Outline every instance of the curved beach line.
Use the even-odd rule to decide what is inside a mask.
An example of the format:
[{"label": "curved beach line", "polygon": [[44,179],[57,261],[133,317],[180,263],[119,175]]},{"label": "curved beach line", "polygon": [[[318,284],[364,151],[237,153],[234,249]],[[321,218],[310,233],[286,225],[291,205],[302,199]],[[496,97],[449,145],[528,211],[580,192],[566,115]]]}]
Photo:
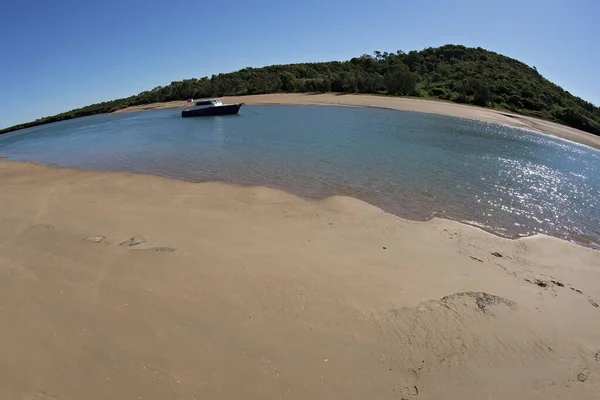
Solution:
[{"label": "curved beach line", "polygon": [[[535,118],[492,109],[441,101],[402,97],[394,97],[370,95],[323,93],[325,94],[273,94],[227,97],[222,97],[223,103],[232,103],[243,102],[247,105],[327,105],[381,108],[444,115],[500,124],[546,134],[595,148],[600,150],[600,137],[586,132],[548,121]],[[173,101],[164,103],[156,103],[130,107],[114,112],[121,113],[176,108],[184,108],[190,105],[185,101]]]},{"label": "curved beach line", "polygon": [[4,169],[10,169],[11,165],[65,171],[65,172],[98,174],[98,178],[104,174],[131,179],[138,177],[142,179],[157,179],[207,187],[215,186],[228,191],[254,191],[267,194],[275,199],[285,199],[300,203],[319,205],[323,205],[329,210],[363,217],[369,215],[384,215],[388,218],[394,218],[406,223],[430,223],[434,224],[441,223],[457,224],[476,229],[482,233],[506,240],[515,241],[532,238],[539,238],[558,241],[595,251],[600,250],[597,243],[591,241],[587,242],[580,242],[576,240],[570,240],[540,233],[535,233],[524,235],[504,235],[487,226],[477,222],[458,219],[454,219],[450,216],[441,216],[434,211],[430,217],[419,219],[412,219],[395,214],[369,202],[349,195],[333,195],[321,198],[311,198],[296,194],[283,188],[247,184],[213,180],[201,181],[189,180],[165,175],[109,171],[103,170],[71,168],[25,161],[13,161],[0,157],[0,172]]}]

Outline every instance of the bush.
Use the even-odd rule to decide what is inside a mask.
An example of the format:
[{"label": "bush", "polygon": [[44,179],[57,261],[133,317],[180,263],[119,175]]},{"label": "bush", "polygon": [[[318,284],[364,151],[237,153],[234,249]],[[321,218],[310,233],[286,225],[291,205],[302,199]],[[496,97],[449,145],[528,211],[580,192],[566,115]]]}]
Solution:
[{"label": "bush", "polygon": [[429,93],[433,96],[438,96],[440,97],[445,95],[446,94],[446,90],[443,88],[437,87],[433,87],[435,88],[430,89]]},{"label": "bush", "polygon": [[416,84],[418,80],[418,76],[409,70],[407,66],[403,64],[401,64],[394,67],[385,77],[385,85],[389,94],[406,95],[415,93]]},{"label": "bush", "polygon": [[491,93],[487,85],[480,80],[475,80],[472,84],[475,93],[474,100],[475,104],[483,106],[487,106],[492,97]]}]

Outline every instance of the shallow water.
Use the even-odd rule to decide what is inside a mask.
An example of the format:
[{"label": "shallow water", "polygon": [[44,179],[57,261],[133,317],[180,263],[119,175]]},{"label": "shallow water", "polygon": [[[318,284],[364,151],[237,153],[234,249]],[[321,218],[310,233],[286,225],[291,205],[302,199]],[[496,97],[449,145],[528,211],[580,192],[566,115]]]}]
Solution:
[{"label": "shallow water", "polygon": [[29,129],[0,137],[0,158],[67,167],[152,174],[195,181],[219,181],[275,187],[309,198],[317,199],[336,194],[355,196],[401,216],[414,219],[426,219],[435,215],[471,223],[504,236],[526,235],[543,233],[600,248],[600,151],[548,136],[506,126],[444,116],[381,109],[313,106],[245,106],[238,116],[181,119],[179,110],[163,110],[129,114],[93,116]]}]

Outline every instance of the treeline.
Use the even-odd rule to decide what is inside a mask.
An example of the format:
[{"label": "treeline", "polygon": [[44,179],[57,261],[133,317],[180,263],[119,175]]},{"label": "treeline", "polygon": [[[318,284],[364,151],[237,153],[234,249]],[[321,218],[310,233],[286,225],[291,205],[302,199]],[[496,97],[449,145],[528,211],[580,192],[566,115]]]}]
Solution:
[{"label": "treeline", "polygon": [[92,105],[10,128],[0,130],[0,134],[21,128],[83,116],[109,112],[135,105],[195,98],[287,92],[323,92],[368,93],[386,95],[423,97],[501,109],[562,123],[600,136],[600,108],[571,94],[543,77],[536,69],[514,59],[479,48],[469,48],[458,45],[446,45],[438,48],[429,48],[419,51],[389,53],[376,51],[373,55],[363,55],[344,62],[331,62],[277,65],[260,68],[245,68],[235,72],[173,82],[169,86],[158,87],[131,97]]}]

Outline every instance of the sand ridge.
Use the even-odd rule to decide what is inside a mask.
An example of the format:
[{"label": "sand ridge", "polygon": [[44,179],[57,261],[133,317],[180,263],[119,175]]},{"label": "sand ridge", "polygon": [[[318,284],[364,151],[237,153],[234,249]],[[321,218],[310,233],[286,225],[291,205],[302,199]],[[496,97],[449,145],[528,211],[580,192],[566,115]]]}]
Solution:
[{"label": "sand ridge", "polygon": [[241,399],[287,398],[379,399],[550,398],[596,399],[600,385],[600,252],[546,236],[508,240],[457,222],[436,219],[425,222],[405,221],[359,200],[338,196],[311,203],[281,191],[260,187],[239,187],[217,183],[191,183],[150,176],[80,171],[0,161],[0,342],[0,398],[15,399]]},{"label": "sand ridge", "polygon": [[[385,108],[399,110],[429,113],[459,117],[507,125],[548,134],[592,147],[600,150],[600,137],[592,134],[563,125],[535,118],[498,110],[448,102],[420,99],[414,98],[367,95],[325,93],[323,94],[274,94],[225,97],[221,98],[224,103],[234,103],[243,102],[250,105],[286,104],[295,105],[329,105]],[[186,101],[171,101],[173,102],[158,103],[129,107],[115,112],[121,113],[173,108],[182,108],[190,106]]]}]

